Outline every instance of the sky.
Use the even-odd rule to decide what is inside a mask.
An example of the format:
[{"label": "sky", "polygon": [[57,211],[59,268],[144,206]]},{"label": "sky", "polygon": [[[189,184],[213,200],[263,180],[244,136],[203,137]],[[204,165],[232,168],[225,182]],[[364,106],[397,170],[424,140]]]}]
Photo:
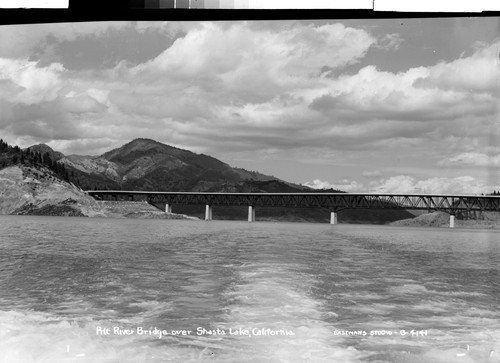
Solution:
[{"label": "sky", "polygon": [[0,26],[0,138],[21,147],[44,143],[66,154],[99,155],[139,137],[214,156],[232,166],[260,172],[292,182],[319,188],[334,188],[352,192],[480,194],[500,190],[500,121],[499,114],[500,60],[500,18],[469,18],[202,22],[111,22],[9,25]]}]

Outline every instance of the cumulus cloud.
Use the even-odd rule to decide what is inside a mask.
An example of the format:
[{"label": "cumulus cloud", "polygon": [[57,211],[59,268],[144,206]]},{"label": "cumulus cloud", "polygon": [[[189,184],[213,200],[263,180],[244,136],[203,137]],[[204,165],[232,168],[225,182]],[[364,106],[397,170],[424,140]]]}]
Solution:
[{"label": "cumulus cloud", "polygon": [[315,74],[324,66],[337,67],[357,62],[367,51],[370,46],[376,43],[376,39],[364,30],[346,27],[341,24],[331,24],[319,26],[310,26],[299,25],[274,31],[267,29],[250,28],[246,23],[235,23],[226,28],[216,23],[204,23],[200,28],[192,30],[183,37],[176,40],[173,45],[153,60],[137,67],[137,71],[143,71],[148,69],[168,71],[178,75],[198,75],[202,73],[227,74],[226,80],[253,70],[262,70],[266,76],[287,76],[292,77]]},{"label": "cumulus cloud", "polygon": [[354,193],[407,194],[447,194],[470,195],[477,195],[490,193],[494,190],[500,190],[500,185],[493,185],[485,184],[471,176],[463,176],[452,178],[438,177],[419,180],[408,175],[399,175],[386,178],[381,178],[375,181],[370,182],[367,186],[354,180],[343,179],[338,183],[333,183],[316,179],[302,184],[315,189],[334,189]]},{"label": "cumulus cloud", "polygon": [[424,87],[423,80],[432,79],[431,72],[428,68],[423,67],[410,69],[406,72],[396,74],[377,70],[375,66],[367,66],[354,75],[342,76],[331,82],[326,92],[313,99],[310,104],[310,108],[327,116],[333,117],[340,123],[363,122],[371,122],[379,120],[391,120],[407,123],[412,121],[423,122],[428,122],[427,129],[432,130],[436,122],[460,119],[468,115],[473,116],[492,112],[493,96],[488,94],[477,94],[444,88],[432,87]]},{"label": "cumulus cloud", "polygon": [[463,176],[451,178],[438,177],[420,180],[406,175],[399,175],[372,182],[369,186],[370,192],[379,193],[412,194],[410,193],[439,194],[449,194],[478,195],[484,193],[490,193],[494,190],[499,189],[500,185],[487,185],[471,176]]},{"label": "cumulus cloud", "polygon": [[434,66],[413,68],[397,73],[378,70],[376,66],[370,65],[362,68],[356,73],[326,79],[315,89],[303,94],[310,110],[314,112],[323,123],[322,135],[330,135],[331,145],[343,146],[340,140],[342,134],[354,143],[366,149],[386,150],[398,140],[404,140],[408,145],[430,149],[441,149],[444,140],[456,139],[465,148],[472,147],[476,144],[486,144],[489,137],[497,131],[496,106],[499,102],[497,81],[500,77],[500,67],[497,60],[497,56],[500,50],[500,41],[487,46],[483,46],[470,56],[449,62],[442,62]]},{"label": "cumulus cloud", "polygon": [[18,91],[7,94],[4,93],[4,99],[16,103],[32,104],[41,102],[54,100],[57,96],[62,86],[61,75],[64,71],[64,67],[58,63],[53,63],[49,66],[45,67],[38,67],[36,62],[31,62],[25,59],[14,59],[0,58],[0,79],[9,89]]},{"label": "cumulus cloud", "polygon": [[376,193],[393,193],[398,194],[418,192],[423,192],[415,190],[415,179],[409,176],[405,175],[400,175],[402,176],[397,176],[379,180],[370,183],[370,191]]},{"label": "cumulus cloud", "polygon": [[474,54],[469,57],[464,58],[460,58],[451,62],[442,62],[430,68],[428,76],[418,81],[415,86],[428,87],[438,87],[441,89],[464,91],[468,93],[472,91],[479,92],[498,92],[498,80],[500,76],[500,64],[499,60],[500,46],[498,42],[492,45],[488,45],[484,44],[479,47]]},{"label": "cumulus cloud", "polygon": [[345,179],[333,183],[317,179],[302,184],[314,189],[335,189],[350,193],[369,193],[392,194],[445,194],[474,195],[487,194],[500,189],[500,184],[486,184],[471,176],[463,176],[452,178],[439,177],[424,179],[419,179],[406,175],[398,175],[385,178],[381,178],[370,182],[367,186],[355,180]]},{"label": "cumulus cloud", "polygon": [[[301,92],[316,88],[321,79],[320,74],[323,66],[335,68],[358,62],[377,40],[365,30],[350,28],[340,24],[332,24],[317,26],[296,24],[289,26],[260,28],[250,23],[201,23],[189,30],[156,58],[134,67],[122,63],[113,69],[102,73],[101,79],[97,80],[102,90],[107,89],[108,119],[119,119],[130,127],[129,135],[137,135],[137,125],[148,123],[150,128],[154,126],[171,129],[167,142],[185,142],[186,147],[204,146],[217,149],[234,150],[277,147],[286,148],[306,146],[328,136],[323,133],[325,120],[317,117],[306,105]],[[317,122],[315,127],[304,130],[305,119],[310,124]]]},{"label": "cumulus cloud", "polygon": [[[48,142],[55,140],[66,139],[70,140],[80,136],[93,137],[84,127],[92,119],[96,122],[103,121],[93,115],[104,112],[110,104],[107,98],[109,91],[89,87],[89,81],[76,77],[65,69],[61,63],[55,63],[45,66],[40,66],[38,62],[21,59],[0,58],[0,111],[1,117],[0,124],[3,132],[21,146],[28,146],[33,143]],[[101,129],[100,135],[105,134]]]},{"label": "cumulus cloud", "polygon": [[320,26],[307,26],[298,24],[292,27],[272,30],[253,27],[246,23],[234,23],[229,26],[223,26],[218,23],[204,23],[199,28],[193,29],[183,37],[178,38],[171,46],[154,59],[131,69],[131,75],[136,80],[155,84],[167,82],[172,86],[181,84],[184,89],[188,84],[196,95],[217,103],[229,103],[240,106],[250,103],[262,103],[283,95],[293,96],[295,90],[314,87],[322,68],[326,66],[335,68],[358,62],[377,40],[364,30],[346,27],[341,24],[332,24]]}]

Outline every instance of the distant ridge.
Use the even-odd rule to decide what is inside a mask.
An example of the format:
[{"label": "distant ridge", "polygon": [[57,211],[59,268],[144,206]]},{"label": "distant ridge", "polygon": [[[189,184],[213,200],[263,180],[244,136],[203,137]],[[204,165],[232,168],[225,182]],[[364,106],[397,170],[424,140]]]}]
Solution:
[{"label": "distant ridge", "polygon": [[73,182],[86,190],[105,189],[175,191],[247,192],[296,192],[313,190],[307,187],[287,182],[275,177],[239,168],[235,168],[209,155],[201,154],[164,144],[151,139],[137,138],[119,147],[98,156],[65,155],[57,153],[57,160],[65,165]]}]

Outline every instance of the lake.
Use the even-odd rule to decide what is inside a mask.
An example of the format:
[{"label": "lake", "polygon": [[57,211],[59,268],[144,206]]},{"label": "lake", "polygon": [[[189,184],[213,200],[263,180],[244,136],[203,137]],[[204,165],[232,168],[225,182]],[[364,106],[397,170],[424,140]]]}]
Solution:
[{"label": "lake", "polygon": [[102,219],[66,217],[0,216],[0,362],[315,362],[500,362],[500,231],[326,224],[217,221]]}]

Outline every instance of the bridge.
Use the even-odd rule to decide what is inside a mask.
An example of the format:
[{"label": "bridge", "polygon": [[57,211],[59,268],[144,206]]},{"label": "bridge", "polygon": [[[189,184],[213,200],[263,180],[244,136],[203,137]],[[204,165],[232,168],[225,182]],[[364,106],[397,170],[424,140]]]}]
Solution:
[{"label": "bridge", "polygon": [[491,211],[500,211],[500,196],[485,195],[445,195],[381,194],[359,193],[221,193],[199,192],[171,192],[104,190],[93,190],[86,193],[99,200],[125,200],[129,201],[144,200],[151,204],[165,204],[165,212],[172,213],[172,205],[205,205],[205,220],[212,220],[212,206],[248,206],[248,222],[255,221],[255,207],[267,207],[322,208],[330,211],[330,224],[337,224],[337,212],[346,209],[392,209],[442,211],[450,214],[450,228],[454,227],[455,216],[460,213]]}]

